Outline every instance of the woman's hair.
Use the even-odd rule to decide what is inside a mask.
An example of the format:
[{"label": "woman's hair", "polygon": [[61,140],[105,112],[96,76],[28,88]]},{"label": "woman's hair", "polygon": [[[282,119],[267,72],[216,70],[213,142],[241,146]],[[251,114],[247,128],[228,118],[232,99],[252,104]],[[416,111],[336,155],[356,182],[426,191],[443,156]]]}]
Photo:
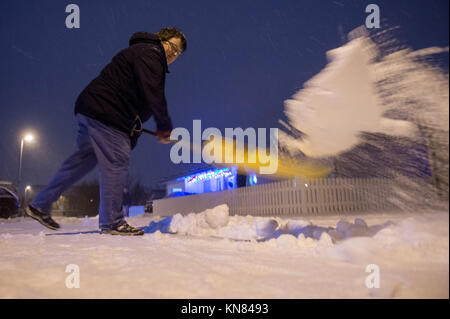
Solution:
[{"label": "woman's hair", "polygon": [[156,33],[158,37],[159,37],[161,41],[167,41],[171,39],[172,38],[179,38],[181,39],[182,51],[184,52],[187,48],[187,41],[185,36],[181,31],[174,27],[170,27],[168,28],[164,28],[160,30],[160,31]]}]

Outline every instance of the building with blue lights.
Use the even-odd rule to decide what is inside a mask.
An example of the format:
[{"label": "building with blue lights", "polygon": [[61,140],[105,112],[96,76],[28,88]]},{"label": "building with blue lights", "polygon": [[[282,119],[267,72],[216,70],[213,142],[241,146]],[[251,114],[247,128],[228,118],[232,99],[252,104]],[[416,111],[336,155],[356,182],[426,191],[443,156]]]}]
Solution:
[{"label": "building with blue lights", "polygon": [[256,174],[251,174],[243,175],[239,174],[237,166],[230,166],[232,167],[213,168],[202,170],[169,180],[164,183],[166,187],[166,194],[169,196],[178,193],[186,195],[193,194],[198,194],[210,192],[223,191],[240,187],[256,185],[258,181]]}]

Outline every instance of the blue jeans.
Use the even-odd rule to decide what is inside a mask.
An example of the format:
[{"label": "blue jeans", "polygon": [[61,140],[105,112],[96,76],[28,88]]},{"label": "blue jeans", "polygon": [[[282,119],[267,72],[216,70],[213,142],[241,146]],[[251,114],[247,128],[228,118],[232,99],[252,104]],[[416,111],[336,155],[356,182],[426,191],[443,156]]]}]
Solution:
[{"label": "blue jeans", "polygon": [[125,223],[122,210],[123,191],[128,174],[131,149],[130,139],[127,134],[86,116],[79,114],[77,116],[79,127],[77,139],[78,150],[66,160],[50,182],[35,198],[31,205],[45,213],[50,215],[52,205],[60,196],[67,189],[93,169],[98,163],[99,169],[100,201],[99,218],[99,227],[104,230],[119,226]]}]

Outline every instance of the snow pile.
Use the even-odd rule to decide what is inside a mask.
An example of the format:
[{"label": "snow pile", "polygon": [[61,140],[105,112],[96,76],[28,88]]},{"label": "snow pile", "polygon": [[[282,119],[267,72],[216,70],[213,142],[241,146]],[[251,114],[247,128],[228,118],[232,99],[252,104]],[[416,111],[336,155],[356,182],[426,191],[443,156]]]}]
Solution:
[{"label": "snow pile", "polygon": [[[178,214],[166,218],[156,222],[152,221],[146,231],[151,233],[157,231],[164,233],[176,233],[182,235],[190,235],[202,237],[221,237],[242,240],[249,240],[257,238],[266,231],[266,219],[250,216],[229,216],[229,210],[228,205],[223,204],[199,213],[191,213],[185,216]],[[271,232],[272,227],[267,231]]]},{"label": "snow pile", "polygon": [[208,209],[204,212],[205,216],[205,219],[208,225],[212,228],[216,229],[227,225],[229,221],[229,209],[227,205],[221,205],[212,209]]},{"label": "snow pile", "polygon": [[311,224],[309,221],[266,217],[242,216],[229,216],[229,209],[227,205],[223,204],[199,213],[191,213],[185,216],[178,214],[168,217],[157,222],[152,221],[146,230],[149,234],[156,232],[198,236],[199,237],[215,237],[232,239],[237,240],[248,240],[265,241],[271,239],[278,239],[283,242],[311,238],[317,240],[321,239],[325,232],[325,238],[329,239],[333,242],[352,237],[362,236],[369,237],[374,235],[382,229],[392,225],[392,222],[388,221],[381,225],[374,225],[369,227],[363,219],[357,217],[353,223],[342,218],[335,227],[322,227]]}]

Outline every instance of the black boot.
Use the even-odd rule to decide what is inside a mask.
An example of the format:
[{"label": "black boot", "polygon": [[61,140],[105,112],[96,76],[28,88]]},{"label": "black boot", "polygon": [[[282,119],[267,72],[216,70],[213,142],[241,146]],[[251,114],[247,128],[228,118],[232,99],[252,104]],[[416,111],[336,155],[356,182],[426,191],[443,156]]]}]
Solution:
[{"label": "black boot", "polygon": [[139,236],[144,234],[144,230],[139,228],[133,227],[126,223],[124,224],[119,226],[111,229],[107,229],[101,230],[101,234],[121,235],[124,236]]},{"label": "black boot", "polygon": [[53,220],[50,215],[48,215],[35,208],[30,205],[28,205],[25,210],[26,214],[40,223],[46,227],[53,230],[58,230],[61,226]]}]

